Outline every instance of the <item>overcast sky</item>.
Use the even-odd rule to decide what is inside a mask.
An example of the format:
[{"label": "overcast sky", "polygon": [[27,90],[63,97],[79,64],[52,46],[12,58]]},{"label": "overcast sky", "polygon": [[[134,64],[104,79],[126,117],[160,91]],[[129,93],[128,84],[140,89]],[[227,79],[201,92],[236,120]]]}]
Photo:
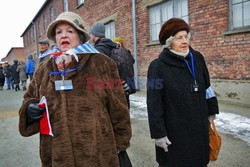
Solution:
[{"label": "overcast sky", "polygon": [[20,37],[24,31],[28,26],[36,14],[43,4],[44,4],[45,0],[3,0],[0,6],[0,19],[1,23],[0,28],[1,39],[0,50],[0,59],[6,56],[9,51],[12,47],[23,47],[23,39]]}]

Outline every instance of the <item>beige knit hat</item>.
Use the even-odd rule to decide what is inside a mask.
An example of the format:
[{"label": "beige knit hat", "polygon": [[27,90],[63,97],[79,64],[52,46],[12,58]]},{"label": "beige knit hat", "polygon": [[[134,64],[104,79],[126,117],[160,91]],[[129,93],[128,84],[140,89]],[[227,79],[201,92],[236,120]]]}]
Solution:
[{"label": "beige knit hat", "polygon": [[61,13],[56,19],[56,20],[51,23],[48,27],[47,31],[47,35],[48,39],[56,41],[55,40],[55,29],[57,25],[58,24],[62,22],[66,22],[73,26],[75,28],[81,33],[82,33],[85,38],[85,40],[84,42],[88,41],[90,38],[90,37],[87,32],[85,28],[85,23],[81,17],[75,13],[71,12],[63,12],[65,13]]}]

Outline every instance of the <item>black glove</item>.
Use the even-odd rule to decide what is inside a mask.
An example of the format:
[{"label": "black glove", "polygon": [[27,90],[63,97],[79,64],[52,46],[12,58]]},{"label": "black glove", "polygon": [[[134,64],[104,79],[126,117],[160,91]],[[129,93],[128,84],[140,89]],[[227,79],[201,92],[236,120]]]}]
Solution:
[{"label": "black glove", "polygon": [[27,121],[29,125],[36,121],[40,120],[42,118],[43,114],[43,113],[45,110],[44,108],[40,108],[38,105],[38,103],[30,103],[27,108]]}]

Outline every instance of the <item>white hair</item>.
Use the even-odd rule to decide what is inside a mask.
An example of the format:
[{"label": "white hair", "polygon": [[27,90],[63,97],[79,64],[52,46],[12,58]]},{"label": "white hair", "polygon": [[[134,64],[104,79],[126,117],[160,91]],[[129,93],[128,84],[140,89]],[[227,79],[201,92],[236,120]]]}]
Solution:
[{"label": "white hair", "polygon": [[[164,44],[162,47],[162,48],[166,48],[171,49],[171,45],[173,41],[175,38],[175,36],[171,36],[167,39],[166,40],[165,46]],[[191,38],[191,33],[189,32],[187,37],[188,39],[189,42]]]}]

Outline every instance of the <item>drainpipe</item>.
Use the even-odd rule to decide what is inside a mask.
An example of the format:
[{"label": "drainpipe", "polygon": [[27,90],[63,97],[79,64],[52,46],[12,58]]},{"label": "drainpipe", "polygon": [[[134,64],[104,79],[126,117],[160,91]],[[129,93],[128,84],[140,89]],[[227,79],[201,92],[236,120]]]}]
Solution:
[{"label": "drainpipe", "polygon": [[36,54],[36,58],[34,57],[33,56],[33,60],[37,60],[35,59],[38,57],[39,53],[38,41],[37,34],[36,24],[32,21],[31,23],[33,24],[34,28],[34,36],[35,40]]},{"label": "drainpipe", "polygon": [[134,65],[135,81],[135,85],[137,90],[138,88],[138,81],[137,83],[138,77],[138,70],[137,55],[137,38],[136,40],[137,33],[136,26],[137,28],[136,23],[136,0],[132,0],[132,9],[133,25],[133,35],[134,51],[134,57],[135,61]]}]

